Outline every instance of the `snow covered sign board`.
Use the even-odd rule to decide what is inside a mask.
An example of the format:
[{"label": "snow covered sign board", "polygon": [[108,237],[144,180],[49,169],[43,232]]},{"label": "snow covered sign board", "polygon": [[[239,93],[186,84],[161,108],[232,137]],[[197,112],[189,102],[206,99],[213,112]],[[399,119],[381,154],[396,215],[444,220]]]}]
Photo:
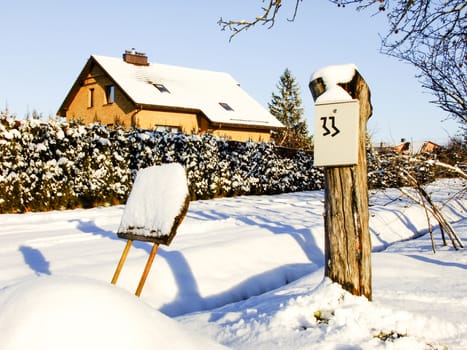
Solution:
[{"label": "snow covered sign board", "polygon": [[353,165],[357,164],[358,160],[359,120],[359,104],[358,100],[346,100],[342,101],[329,101],[315,104],[314,143],[314,166],[330,166]]},{"label": "snow covered sign board", "polygon": [[138,172],[125,208],[117,234],[121,238],[133,240],[147,241],[162,244],[169,245],[174,237],[177,229],[184,217],[188,209],[189,203],[189,195],[185,170],[179,163],[171,163],[158,166],[153,166],[143,169]]},{"label": "snow covered sign board", "polygon": [[160,244],[169,245],[174,237],[177,229],[186,214],[189,204],[189,195],[185,170],[180,164],[173,163],[145,168],[138,172],[125,208],[117,234],[121,238],[127,239],[127,243],[123,251],[112,279],[111,283],[116,284],[121,270],[131,247],[133,240],[145,241],[154,243],[138,286],[135,295],[140,296],[147,277]]}]

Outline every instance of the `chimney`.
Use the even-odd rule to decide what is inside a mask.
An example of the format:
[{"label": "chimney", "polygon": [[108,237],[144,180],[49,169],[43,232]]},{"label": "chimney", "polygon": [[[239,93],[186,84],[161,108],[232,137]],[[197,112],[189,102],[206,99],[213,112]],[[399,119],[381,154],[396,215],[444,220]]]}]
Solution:
[{"label": "chimney", "polygon": [[148,60],[148,58],[145,53],[137,52],[134,48],[130,50],[125,50],[125,52],[123,55],[123,60],[127,63],[142,66],[147,66],[149,65]]}]

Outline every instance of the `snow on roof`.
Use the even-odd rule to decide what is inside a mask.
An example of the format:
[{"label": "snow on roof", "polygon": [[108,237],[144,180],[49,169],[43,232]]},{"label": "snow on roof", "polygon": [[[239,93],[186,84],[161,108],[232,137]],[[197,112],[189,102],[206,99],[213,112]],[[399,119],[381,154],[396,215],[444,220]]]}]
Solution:
[{"label": "snow on roof", "polygon": [[[178,108],[194,109],[202,111],[211,122],[227,124],[258,125],[273,127],[282,127],[283,125],[260,104],[243,90],[231,75],[225,73],[181,67],[150,62],[148,66],[139,66],[127,63],[121,59],[117,58],[93,55],[93,57],[136,104],[173,107]],[[159,84],[162,89],[162,85],[167,91],[161,91],[153,84]]]},{"label": "snow on roof", "polygon": [[326,91],[316,99],[315,103],[324,103],[332,101],[341,101],[352,100],[352,98],[347,91],[345,91],[342,87],[337,84],[342,83],[346,83],[352,80],[357,70],[356,64],[345,64],[343,65],[337,65],[327,66],[320,69],[313,74],[310,81],[320,78],[323,79],[326,89]]},{"label": "snow on roof", "polygon": [[177,216],[181,214],[182,209],[188,194],[188,189],[186,175],[183,166],[177,163],[171,163],[158,166],[153,166],[139,170],[134,183],[129,197],[127,201],[118,231],[118,233],[129,233],[136,235],[150,237],[156,237],[169,236]]}]

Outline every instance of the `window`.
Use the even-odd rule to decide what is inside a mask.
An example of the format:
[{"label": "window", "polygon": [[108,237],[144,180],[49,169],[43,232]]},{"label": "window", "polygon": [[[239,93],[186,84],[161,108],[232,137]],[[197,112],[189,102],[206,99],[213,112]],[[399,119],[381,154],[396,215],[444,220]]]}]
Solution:
[{"label": "window", "polygon": [[154,129],[158,132],[165,132],[176,133],[180,133],[181,131],[182,130],[178,127],[172,126],[168,126],[156,125]]},{"label": "window", "polygon": [[115,92],[114,85],[109,85],[105,87],[105,96],[106,100],[105,102],[106,104],[110,104],[114,103],[115,99]]},{"label": "window", "polygon": [[228,104],[224,102],[219,102],[220,105],[227,111],[234,111],[234,109]]},{"label": "window", "polygon": [[155,83],[153,84],[151,84],[155,87],[162,93],[170,93],[170,92],[163,84]]},{"label": "window", "polygon": [[94,88],[90,88],[88,94],[88,108],[92,108],[94,105]]}]

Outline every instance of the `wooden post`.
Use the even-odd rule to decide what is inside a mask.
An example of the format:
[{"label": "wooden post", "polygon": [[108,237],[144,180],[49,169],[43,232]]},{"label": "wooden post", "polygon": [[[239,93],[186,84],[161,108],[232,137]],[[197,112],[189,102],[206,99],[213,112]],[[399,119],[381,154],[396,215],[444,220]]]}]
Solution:
[{"label": "wooden post", "polygon": [[135,295],[139,297],[141,293],[145,283],[147,277],[150,270],[159,246],[159,244],[155,243],[154,243],[153,247],[149,256],[144,270],[135,294]]},{"label": "wooden post", "polygon": [[112,279],[111,283],[115,285],[118,279],[120,273],[132,244],[133,241],[132,240],[128,240],[123,251],[120,259]]},{"label": "wooden post", "polygon": [[[358,164],[349,166],[329,166],[324,168],[325,186],[325,276],[342,285],[344,289],[355,295],[362,295],[372,300],[371,273],[371,241],[369,229],[367,173],[366,148],[366,123],[372,112],[369,87],[356,69],[352,81],[337,84],[350,94],[350,98],[359,100],[359,113]],[[310,90],[315,100],[328,89],[323,79],[319,77],[310,82]]]}]

